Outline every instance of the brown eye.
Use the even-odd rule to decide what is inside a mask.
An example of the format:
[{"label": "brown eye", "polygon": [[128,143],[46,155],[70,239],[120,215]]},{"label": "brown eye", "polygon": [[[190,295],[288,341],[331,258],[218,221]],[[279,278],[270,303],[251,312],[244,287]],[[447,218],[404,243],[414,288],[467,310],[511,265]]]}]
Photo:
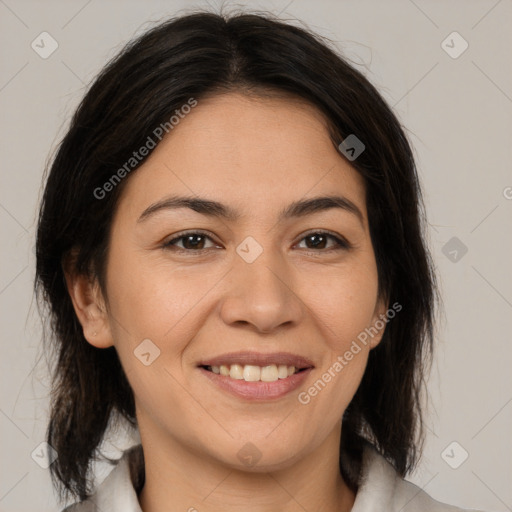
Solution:
[{"label": "brown eye", "polygon": [[[163,244],[164,249],[174,250],[184,252],[201,252],[218,246],[213,241],[211,237],[205,233],[198,231],[182,233],[175,237],[171,240]],[[316,231],[310,233],[303,238],[300,243],[306,240],[306,245],[305,249],[314,252],[329,252],[333,250],[348,249],[352,246],[344,239],[328,232],[320,231]],[[207,241],[213,242],[211,246],[206,246]],[[333,241],[334,243],[329,247],[329,241]]]},{"label": "brown eye", "polygon": [[[163,247],[166,248],[176,247],[178,250],[187,251],[199,251],[208,249],[214,246],[208,247],[205,246],[206,240],[213,241],[209,236],[204,233],[200,232],[186,232],[188,233],[183,233],[171,240],[165,243]],[[181,246],[177,245],[181,242]]]},{"label": "brown eye", "polygon": [[[327,252],[331,250],[348,249],[350,246],[348,242],[328,232],[320,231],[312,232],[305,236],[301,241],[306,240],[307,249],[309,249]],[[334,246],[326,249],[329,239],[334,241]]]}]

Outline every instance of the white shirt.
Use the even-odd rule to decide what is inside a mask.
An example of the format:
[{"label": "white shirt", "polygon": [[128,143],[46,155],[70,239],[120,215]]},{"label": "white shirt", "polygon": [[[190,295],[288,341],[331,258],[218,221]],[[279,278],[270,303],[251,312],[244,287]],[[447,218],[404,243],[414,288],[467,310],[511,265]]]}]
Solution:
[{"label": "white shirt", "polygon": [[[456,507],[441,503],[433,499],[417,486],[401,478],[387,461],[372,448],[364,448],[362,476],[352,512],[471,512]],[[125,453],[114,468],[96,490],[89,500],[69,506],[61,512],[142,512],[138,499],[130,477],[127,454]]]}]

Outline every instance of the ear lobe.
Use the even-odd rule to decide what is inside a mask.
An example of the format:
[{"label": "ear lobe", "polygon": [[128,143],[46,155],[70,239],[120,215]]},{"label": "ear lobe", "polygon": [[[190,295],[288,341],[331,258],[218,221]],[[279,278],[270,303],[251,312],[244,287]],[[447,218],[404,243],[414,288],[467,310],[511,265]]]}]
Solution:
[{"label": "ear lobe", "polygon": [[370,339],[370,349],[375,348],[381,341],[388,321],[387,316],[388,307],[389,305],[388,300],[383,297],[379,297],[375,309],[374,314],[372,318],[372,323],[369,329],[371,331],[372,335]]},{"label": "ear lobe", "polygon": [[82,326],[83,330],[84,336],[90,344],[98,348],[106,348],[113,346],[113,342],[104,299],[101,292],[100,287],[96,279],[92,279],[88,276],[83,274],[71,273],[65,270],[64,272],[66,280],[68,292],[72,301],[75,312]]}]

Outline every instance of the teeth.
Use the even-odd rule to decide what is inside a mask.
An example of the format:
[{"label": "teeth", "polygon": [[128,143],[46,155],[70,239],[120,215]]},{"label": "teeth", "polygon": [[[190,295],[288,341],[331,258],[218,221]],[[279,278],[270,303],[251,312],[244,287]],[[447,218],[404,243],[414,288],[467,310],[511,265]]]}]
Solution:
[{"label": "teeth", "polygon": [[242,366],[238,364],[233,364],[232,366],[231,364],[229,376],[234,379],[240,380],[244,378],[243,375],[243,366]]},{"label": "teeth", "polygon": [[281,379],[283,379],[287,377],[288,375],[288,367],[285,365],[279,365],[278,368],[278,377]]},{"label": "teeth", "polygon": [[277,367],[274,363],[273,365],[266,366],[261,369],[261,381],[268,382],[272,382],[277,381],[279,376]]},{"label": "teeth", "polygon": [[213,366],[209,367],[213,373],[239,380],[244,380],[247,382],[255,382],[259,381],[266,382],[274,382],[279,379],[283,379],[297,372],[296,366],[279,365],[273,364],[262,367],[254,365],[247,365],[234,364],[230,365]]},{"label": "teeth", "polygon": [[258,366],[249,365],[245,365],[243,369],[243,377],[245,381],[250,382],[255,382],[260,380],[261,374],[261,368]]}]

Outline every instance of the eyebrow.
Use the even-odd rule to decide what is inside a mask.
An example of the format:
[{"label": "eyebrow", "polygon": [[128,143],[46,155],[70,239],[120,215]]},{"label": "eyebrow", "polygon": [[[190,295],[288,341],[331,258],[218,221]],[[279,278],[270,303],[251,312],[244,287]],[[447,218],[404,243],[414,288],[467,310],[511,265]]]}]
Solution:
[{"label": "eyebrow", "polygon": [[[172,196],[163,199],[151,205],[143,211],[137,222],[142,222],[157,212],[164,210],[169,210],[183,208],[189,208],[203,215],[215,218],[221,218],[231,222],[238,220],[242,216],[239,212],[231,207],[216,201],[201,198],[193,196]],[[292,218],[296,218],[335,208],[344,210],[356,216],[364,227],[364,217],[360,209],[351,201],[345,197],[336,195],[331,195],[296,201],[282,209],[278,216],[278,220],[281,221]]]}]

